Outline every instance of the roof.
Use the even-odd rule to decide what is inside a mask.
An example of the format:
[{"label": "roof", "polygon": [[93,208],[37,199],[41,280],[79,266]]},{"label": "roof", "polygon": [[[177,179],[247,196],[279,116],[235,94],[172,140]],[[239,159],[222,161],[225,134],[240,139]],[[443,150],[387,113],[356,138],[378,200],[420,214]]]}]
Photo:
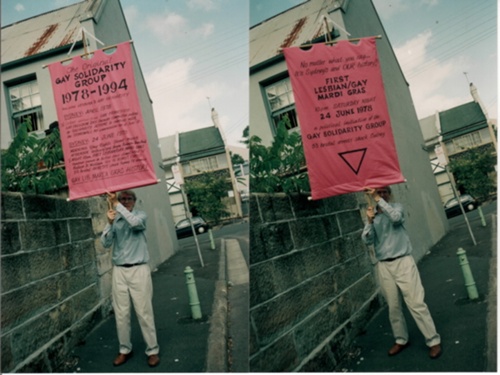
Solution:
[{"label": "roof", "polygon": [[179,154],[181,162],[192,160],[223,153],[225,152],[225,145],[219,129],[215,127],[208,127],[183,133],[179,133]]},{"label": "roof", "polygon": [[86,0],[75,4],[23,20],[16,23],[5,26],[1,28],[1,63],[4,64],[46,52],[66,46],[70,47],[76,39],[81,39],[78,35],[81,30],[81,21],[93,17],[103,0]]},{"label": "roof", "polygon": [[159,141],[162,158],[163,162],[175,162],[175,160],[177,156],[177,151],[175,145],[177,135],[174,135],[176,134],[165,137],[159,138]]},{"label": "roof", "polygon": [[436,115],[432,115],[420,120],[419,119],[420,127],[422,132],[423,138],[427,146],[432,146],[437,140],[439,135],[437,126],[436,121]]},{"label": "roof", "polygon": [[336,0],[309,0],[252,27],[249,34],[250,48],[250,67],[253,67],[274,57],[281,55],[281,48],[296,46],[312,41],[324,34],[324,28],[323,15],[330,17],[329,12],[339,7]]},{"label": "roof", "polygon": [[475,131],[482,129],[488,126],[486,118],[482,111],[480,106],[477,102],[473,101],[439,113],[440,118],[441,130],[444,141]]}]

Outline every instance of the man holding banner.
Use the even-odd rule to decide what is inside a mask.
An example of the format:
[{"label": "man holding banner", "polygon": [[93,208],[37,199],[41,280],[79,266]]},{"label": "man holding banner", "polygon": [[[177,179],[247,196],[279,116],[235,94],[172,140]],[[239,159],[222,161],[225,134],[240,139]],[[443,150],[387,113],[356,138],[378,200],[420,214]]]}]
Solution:
[{"label": "man holding banner", "polygon": [[412,248],[410,241],[404,226],[404,214],[402,205],[398,203],[389,203],[391,199],[391,190],[389,186],[377,189],[366,188],[366,193],[376,201],[376,208],[368,207],[367,214],[367,222],[362,233],[362,239],[368,245],[374,245],[376,257],[378,261],[376,265],[376,272],[382,293],[388,304],[390,322],[395,340],[395,344],[391,347],[388,353],[391,356],[398,354],[409,345],[408,331],[403,313],[400,292],[421,333],[424,335],[429,351],[429,356],[434,359],[439,357],[441,353],[440,336],[437,332],[434,323],[424,299],[424,291],[416,264],[411,254]]},{"label": "man holding banner", "polygon": [[107,213],[108,223],[104,229],[101,238],[102,245],[107,248],[113,245],[112,261],[114,265],[112,279],[112,299],[116,322],[119,345],[119,354],[112,363],[116,366],[124,364],[132,355],[130,302],[131,298],[147,348],[148,364],[152,367],[159,365],[159,348],[157,340],[152,302],[153,289],[150,268],[148,264],[149,258],[145,234],[147,217],[144,211],[135,209],[136,195],[130,189],[119,193],[108,193],[108,200],[110,207]]}]

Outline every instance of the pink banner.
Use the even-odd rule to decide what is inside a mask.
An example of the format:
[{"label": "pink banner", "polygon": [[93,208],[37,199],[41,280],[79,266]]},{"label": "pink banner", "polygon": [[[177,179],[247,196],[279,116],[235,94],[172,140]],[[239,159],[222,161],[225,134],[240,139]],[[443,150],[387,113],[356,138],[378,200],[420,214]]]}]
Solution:
[{"label": "pink banner", "polygon": [[108,191],[117,191],[158,183],[154,170],[135,84],[130,43],[126,42],[118,45],[115,49],[94,51],[88,60],[77,56],[70,61],[53,63],[49,67],[60,130],[69,189],[70,199],[75,199],[103,194]]},{"label": "pink banner", "polygon": [[344,40],[332,46],[317,44],[307,51],[296,47],[285,49],[284,52],[292,86],[302,137],[312,192],[312,199],[321,199],[331,196],[360,191],[366,186],[377,187],[403,182],[404,178],[400,170],[389,117],[380,67],[374,38],[364,38],[356,45]]}]

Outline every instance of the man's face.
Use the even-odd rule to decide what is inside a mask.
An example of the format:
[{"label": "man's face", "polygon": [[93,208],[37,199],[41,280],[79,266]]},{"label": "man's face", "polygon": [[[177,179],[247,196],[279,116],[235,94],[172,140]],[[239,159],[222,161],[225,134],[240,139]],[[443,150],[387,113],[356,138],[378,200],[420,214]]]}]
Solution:
[{"label": "man's face", "polygon": [[377,189],[377,194],[383,199],[387,202],[389,201],[390,197],[390,193],[388,189],[386,188],[379,188],[381,189]]},{"label": "man's face", "polygon": [[122,203],[123,206],[130,211],[132,211],[135,205],[135,200],[133,196],[126,193],[124,193],[120,196],[119,200],[121,204]]}]

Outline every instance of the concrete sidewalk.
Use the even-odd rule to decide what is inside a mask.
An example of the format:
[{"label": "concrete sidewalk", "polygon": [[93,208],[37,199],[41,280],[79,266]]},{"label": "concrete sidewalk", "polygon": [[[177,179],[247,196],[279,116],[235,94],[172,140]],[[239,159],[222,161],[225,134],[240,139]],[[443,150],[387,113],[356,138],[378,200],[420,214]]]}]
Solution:
[{"label": "concrete sidewalk", "polygon": [[[204,264],[203,268],[193,238],[182,240],[179,251],[155,270],[152,274],[153,278],[154,294],[153,299],[161,362],[156,368],[149,368],[144,352],[145,347],[138,323],[133,312],[132,327],[133,357],[122,366],[114,367],[112,363],[118,352],[118,345],[114,317],[112,316],[90,333],[85,342],[74,350],[72,361],[74,365],[64,370],[67,372],[91,373],[96,372],[115,373],[136,372],[203,372],[207,370],[207,359],[209,337],[214,347],[223,347],[223,342],[217,343],[213,340],[225,340],[224,334],[212,333],[217,327],[210,329],[213,314],[214,300],[219,297],[222,302],[226,297],[223,290],[216,295],[216,285],[225,285],[225,280],[218,280],[225,277],[224,271],[219,272],[220,262],[224,253],[221,249],[224,241],[216,241],[216,250],[211,250],[209,235],[202,235],[198,237]],[[191,310],[184,271],[189,265],[193,270],[203,318],[194,321],[191,316]],[[219,321],[225,319],[225,312],[224,309],[215,312]],[[225,353],[212,352],[212,356],[222,355]]]},{"label": "concrete sidewalk", "polygon": [[[418,264],[426,294],[426,300],[442,340],[443,355],[433,360],[428,357],[428,349],[425,345],[424,339],[408,311],[406,315],[410,336],[410,346],[398,355],[389,358],[387,352],[394,342],[388,318],[387,308],[382,309],[371,321],[363,335],[357,338],[355,344],[356,348],[351,355],[352,361],[344,366],[346,371],[363,372],[471,372],[496,371],[496,282],[497,278],[496,261],[496,201],[483,208],[487,224],[483,228],[478,212],[467,213],[477,245],[474,245],[463,216],[450,219],[450,230],[444,238],[440,240]],[[459,248],[463,248],[466,253],[479,295],[478,299],[470,301],[464,282],[463,274],[456,253]]]}]

